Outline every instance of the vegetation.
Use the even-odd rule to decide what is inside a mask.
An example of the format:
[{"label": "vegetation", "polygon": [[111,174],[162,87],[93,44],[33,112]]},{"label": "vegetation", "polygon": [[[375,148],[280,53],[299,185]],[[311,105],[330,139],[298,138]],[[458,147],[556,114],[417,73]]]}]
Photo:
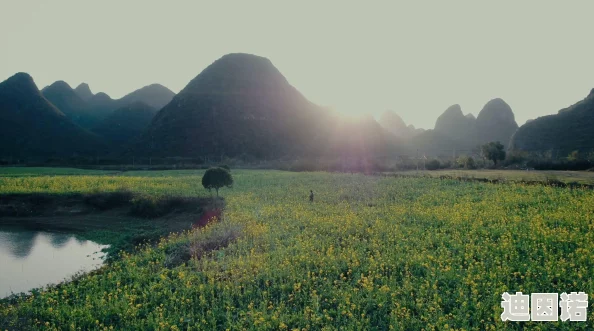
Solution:
[{"label": "vegetation", "polygon": [[110,245],[107,251],[109,260],[117,259],[120,250],[130,251],[139,243],[156,241],[172,232],[178,232],[190,229],[194,226],[204,226],[208,220],[202,217],[213,209],[211,198],[140,194],[125,190],[109,192],[72,193],[67,192],[57,193],[38,192],[34,193],[16,193],[0,194],[0,226],[12,226],[34,230],[68,232],[73,233],[80,237]]},{"label": "vegetation", "polygon": [[0,114],[0,131],[2,138],[0,142],[0,157],[13,158],[36,156],[40,157],[81,155],[92,156],[105,153],[105,147],[97,137],[75,124],[60,111],[43,97],[30,76],[24,73],[19,73],[0,83],[0,103],[2,107]]},{"label": "vegetation", "polygon": [[204,174],[202,178],[202,184],[204,188],[210,190],[214,188],[216,190],[217,198],[219,195],[219,189],[223,187],[232,187],[233,183],[233,178],[229,170],[219,167],[208,169]]},{"label": "vegetation", "polygon": [[[591,313],[587,323],[537,322],[501,323],[501,294],[505,291],[526,293],[584,291],[590,295],[594,294],[594,265],[590,252],[594,251],[594,238],[590,226],[594,196],[590,190],[508,184],[503,185],[424,178],[396,178],[343,174],[235,170],[235,188],[226,197],[227,206],[222,220],[204,227],[165,238],[156,246],[144,246],[96,272],[78,277],[74,282],[36,291],[33,296],[4,300],[0,305],[0,329],[54,329],[58,328],[105,329],[346,329],[446,329],[485,330],[535,328],[559,330],[594,327]],[[167,192],[183,196],[203,195],[193,186],[204,173],[198,171],[166,171],[162,172],[132,172],[116,176],[0,177],[0,192],[7,193],[16,191],[63,192],[70,190],[92,192],[97,186],[106,192],[125,185],[133,192],[159,196]],[[305,197],[310,188],[316,192],[316,204],[309,204]]]},{"label": "vegetation", "polygon": [[558,114],[543,116],[527,123],[520,128],[513,136],[511,147],[515,151],[544,152],[552,151],[555,158],[566,155],[575,150],[586,151],[593,151],[594,147],[592,143],[594,139],[594,89],[588,97],[565,109],[560,110]]},{"label": "vegetation", "polygon": [[429,170],[435,170],[439,169],[441,165],[439,160],[435,159],[433,159],[426,163],[426,169]]},{"label": "vegetation", "polygon": [[496,142],[490,142],[481,146],[481,152],[483,157],[487,159],[493,161],[496,167],[498,161],[502,161],[505,160],[506,153],[502,144],[498,141]]},{"label": "vegetation", "polygon": [[156,109],[142,102],[138,101],[117,109],[110,114],[93,129],[94,132],[101,136],[114,147],[120,147],[142,133],[150,123],[157,112]]}]

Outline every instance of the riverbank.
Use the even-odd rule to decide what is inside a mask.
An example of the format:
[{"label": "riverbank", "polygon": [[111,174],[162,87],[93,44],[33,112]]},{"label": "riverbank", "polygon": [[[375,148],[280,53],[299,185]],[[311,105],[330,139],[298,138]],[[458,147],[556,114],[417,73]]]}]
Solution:
[{"label": "riverbank", "polygon": [[169,196],[149,196],[123,190],[111,192],[60,194],[43,193],[21,194],[0,194],[0,227],[16,227],[36,231],[71,233],[82,239],[93,241],[110,247],[105,249],[108,261],[116,259],[120,251],[132,251],[135,246],[147,242],[153,242],[173,232],[178,232],[205,225],[209,219],[218,217],[224,204],[223,199],[215,200],[210,198]]}]

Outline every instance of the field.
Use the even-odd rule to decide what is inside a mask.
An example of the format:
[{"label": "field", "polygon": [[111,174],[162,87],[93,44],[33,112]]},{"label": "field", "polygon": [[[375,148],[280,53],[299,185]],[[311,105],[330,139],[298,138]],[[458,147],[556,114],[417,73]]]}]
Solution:
[{"label": "field", "polygon": [[[592,190],[517,184],[496,184],[427,178],[398,178],[344,174],[233,170],[234,188],[220,190],[227,204],[222,219],[205,227],[163,238],[158,245],[142,247],[94,273],[80,277],[76,281],[40,291],[31,296],[0,302],[0,329],[177,329],[366,330],[487,330],[532,328],[546,330],[594,328],[591,310],[587,322],[501,322],[501,293],[506,292],[541,293],[586,292],[591,300],[594,295],[594,195]],[[200,185],[201,171],[171,171],[47,176],[14,176],[0,177],[0,194],[38,192],[49,193],[115,191],[122,188],[154,196],[210,196]],[[307,201],[310,188],[315,194],[315,202]]]},{"label": "field", "polygon": [[413,176],[418,176],[435,177],[446,176],[468,178],[472,178],[494,180],[502,180],[519,182],[536,181],[543,182],[549,180],[557,180],[566,183],[574,183],[594,185],[594,172],[582,171],[563,171],[543,170],[539,171],[529,170],[491,170],[487,169],[473,170],[460,170],[444,169],[446,170],[426,171],[422,170],[418,171],[405,171],[395,172],[395,174]]}]

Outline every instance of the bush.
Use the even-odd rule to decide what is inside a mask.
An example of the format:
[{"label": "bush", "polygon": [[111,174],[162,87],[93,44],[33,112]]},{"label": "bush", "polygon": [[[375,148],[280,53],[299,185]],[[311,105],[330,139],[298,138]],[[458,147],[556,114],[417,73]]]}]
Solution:
[{"label": "bush", "polygon": [[439,169],[441,165],[439,160],[435,159],[434,159],[427,162],[426,167],[427,170],[437,170]]},{"label": "bush", "polygon": [[84,196],[84,202],[89,205],[97,209],[102,210],[107,210],[123,206],[127,204],[131,201],[133,197],[133,193],[127,190],[119,190],[121,191],[101,193],[101,192],[88,194]]},{"label": "bush", "polygon": [[462,156],[457,159],[457,161],[458,167],[462,167],[466,169],[476,169],[476,164],[473,158],[469,156]]},{"label": "bush", "polygon": [[204,188],[210,190],[214,188],[218,197],[218,193],[220,188],[225,187],[231,187],[233,183],[233,178],[229,171],[223,168],[217,167],[215,168],[211,168],[206,171],[202,178],[202,184]]}]

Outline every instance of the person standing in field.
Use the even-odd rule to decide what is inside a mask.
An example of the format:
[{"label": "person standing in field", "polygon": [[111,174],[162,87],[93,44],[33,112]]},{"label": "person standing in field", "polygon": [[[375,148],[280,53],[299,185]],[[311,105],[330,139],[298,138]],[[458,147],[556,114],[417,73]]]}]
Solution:
[{"label": "person standing in field", "polygon": [[312,202],[314,201],[314,195],[313,190],[310,190],[309,201]]}]

